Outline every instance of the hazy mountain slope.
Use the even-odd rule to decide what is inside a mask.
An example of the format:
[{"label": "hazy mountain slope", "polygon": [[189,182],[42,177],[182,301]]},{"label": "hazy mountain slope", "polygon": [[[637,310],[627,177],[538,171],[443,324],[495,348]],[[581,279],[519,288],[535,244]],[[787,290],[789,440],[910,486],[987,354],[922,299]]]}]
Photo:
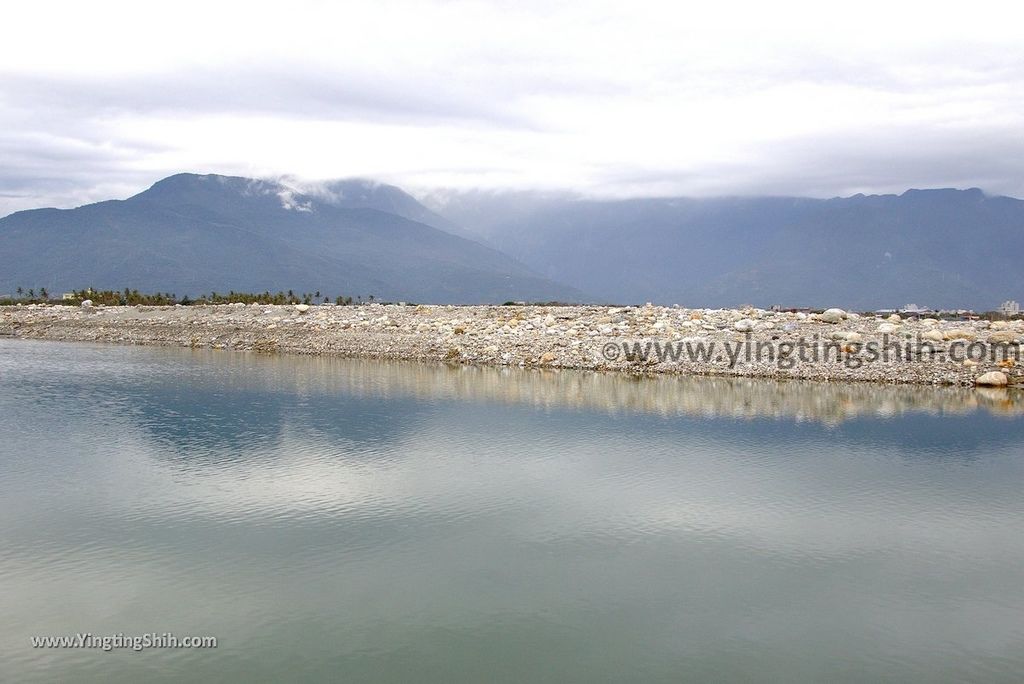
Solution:
[{"label": "hazy mountain slope", "polygon": [[542,273],[586,290],[605,301],[677,303],[694,306],[733,306],[745,303],[872,308],[901,306],[911,301],[928,306],[991,309],[1007,298],[1024,299],[1024,202],[1006,197],[988,197],[978,190],[911,190],[899,196],[858,196],[828,200],[786,198],[650,199],[599,201],[537,195],[530,201],[521,194],[465,193],[436,206],[454,220],[475,218],[482,238]]},{"label": "hazy mountain slope", "polygon": [[233,177],[182,174],[165,179],[128,200],[103,202],[70,210],[45,209],[17,213],[0,220],[0,292],[11,292],[17,287],[48,287],[54,292],[87,286],[169,291],[193,295],[209,291],[283,289],[445,303],[499,302],[511,299],[580,299],[578,292],[545,279],[500,252],[393,213],[332,203],[330,198],[299,194],[280,184]]},{"label": "hazy mountain slope", "polygon": [[464,237],[469,237],[473,233],[429,208],[399,187],[364,179],[347,179],[329,182],[317,188],[312,194],[323,197],[333,205],[353,209],[361,208],[376,209],[435,227],[447,232]]}]

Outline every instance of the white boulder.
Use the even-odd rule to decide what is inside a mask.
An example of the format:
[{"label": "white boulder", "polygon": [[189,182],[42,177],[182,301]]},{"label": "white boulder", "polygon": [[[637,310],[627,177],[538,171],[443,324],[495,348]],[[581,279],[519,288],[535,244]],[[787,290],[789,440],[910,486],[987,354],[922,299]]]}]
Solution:
[{"label": "white boulder", "polygon": [[848,315],[846,311],[836,308],[831,308],[824,311],[819,317],[821,321],[828,323],[838,323],[847,318]]},{"label": "white boulder", "polygon": [[1004,373],[997,371],[990,371],[979,376],[975,381],[976,385],[981,386],[987,386],[1002,387],[1008,385],[1008,378]]}]

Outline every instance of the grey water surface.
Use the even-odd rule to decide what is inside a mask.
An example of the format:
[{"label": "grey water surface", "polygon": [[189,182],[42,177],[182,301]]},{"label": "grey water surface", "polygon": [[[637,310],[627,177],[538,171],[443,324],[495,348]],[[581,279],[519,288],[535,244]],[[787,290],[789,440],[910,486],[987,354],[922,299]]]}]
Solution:
[{"label": "grey water surface", "polygon": [[[0,682],[681,682],[953,682],[1019,682],[1024,675],[1024,398],[1006,391],[617,376],[6,340],[0,351]],[[33,648],[33,636],[165,634],[218,637],[213,649]]]}]

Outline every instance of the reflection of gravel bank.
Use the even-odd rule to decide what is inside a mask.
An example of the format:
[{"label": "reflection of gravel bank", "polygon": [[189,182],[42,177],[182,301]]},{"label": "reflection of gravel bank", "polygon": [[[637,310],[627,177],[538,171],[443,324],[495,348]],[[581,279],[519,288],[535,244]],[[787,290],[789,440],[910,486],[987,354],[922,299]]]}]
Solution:
[{"label": "reflection of gravel bank", "polygon": [[976,378],[989,370],[1005,373],[1012,383],[1021,383],[1022,368],[985,360],[975,365],[955,360],[865,362],[857,368],[841,361],[798,361],[789,369],[767,360],[738,360],[732,369],[726,362],[682,357],[677,360],[607,358],[606,345],[639,342],[717,344],[779,344],[810,340],[839,345],[855,355],[857,347],[887,338],[917,345],[923,338],[940,353],[956,344],[1019,342],[1024,334],[1022,323],[906,321],[832,313],[822,316],[746,310],[693,310],[657,307],[413,307],[401,306],[311,307],[226,305],[189,307],[101,307],[93,308],[28,306],[0,308],[0,335],[41,339],[109,342],[266,352],[334,355],[512,366],[622,370],[633,372],[838,380],[861,380],[896,383],[973,385]]},{"label": "reflection of gravel bank", "polygon": [[599,373],[543,368],[526,369],[472,365],[362,361],[324,357],[312,359],[281,355],[236,356],[226,357],[256,372],[238,374],[264,389],[283,387],[310,394],[352,394],[368,397],[413,397],[422,401],[496,402],[548,409],[566,408],[604,411],[610,414],[647,413],[670,417],[776,418],[835,423],[858,417],[890,418],[915,412],[933,415],[957,415],[983,410],[1000,415],[1024,415],[1024,393],[991,388],[935,387],[857,383],[780,382],[756,378],[671,376],[662,375],[639,378],[619,373]]}]

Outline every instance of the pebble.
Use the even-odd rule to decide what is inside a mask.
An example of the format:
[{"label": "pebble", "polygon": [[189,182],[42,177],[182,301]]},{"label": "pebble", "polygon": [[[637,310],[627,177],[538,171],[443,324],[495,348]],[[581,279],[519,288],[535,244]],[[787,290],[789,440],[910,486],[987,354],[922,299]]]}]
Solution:
[{"label": "pebble", "polygon": [[819,317],[821,321],[828,323],[838,323],[847,318],[848,315],[846,311],[836,308],[831,308],[824,311]]},{"label": "pebble", "polygon": [[[845,380],[972,387],[983,378],[1003,376],[1010,386],[1024,384],[1024,368],[984,356],[972,364],[946,359],[927,362],[892,361],[849,365],[830,360],[803,359],[789,368],[765,360],[738,363],[733,367],[715,358],[635,361],[620,353],[625,344],[750,344],[767,346],[804,341],[809,345],[840,344],[847,354],[856,353],[894,333],[932,343],[941,353],[944,340],[971,341],[981,338],[984,344],[1016,341],[1024,331],[1020,321],[995,321],[990,329],[984,322],[900,320],[898,316],[853,315],[839,308],[818,314],[771,312],[758,309],[692,309],[663,307],[539,306],[402,306],[373,304],[348,306],[200,305],[171,307],[27,306],[0,307],[0,337],[218,348],[241,352],[314,354],[530,367],[534,366],[653,373],[735,375],[837,381]],[[603,353],[610,343],[613,355]]]},{"label": "pebble", "polygon": [[1008,378],[1005,373],[998,371],[990,371],[979,376],[975,381],[976,385],[983,386],[991,386],[1002,387],[1008,385]]},{"label": "pebble", "polygon": [[1017,340],[1020,336],[1015,332],[1003,329],[1002,329],[988,335],[987,341],[991,343],[1011,343]]}]

